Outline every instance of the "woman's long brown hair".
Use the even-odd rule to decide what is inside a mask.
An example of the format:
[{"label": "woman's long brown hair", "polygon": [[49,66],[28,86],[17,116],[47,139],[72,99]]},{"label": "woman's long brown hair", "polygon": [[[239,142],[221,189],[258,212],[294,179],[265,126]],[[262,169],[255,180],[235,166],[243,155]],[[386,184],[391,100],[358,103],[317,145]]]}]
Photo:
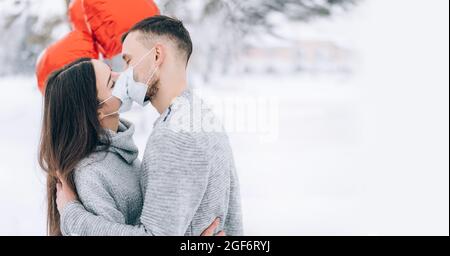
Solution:
[{"label": "woman's long brown hair", "polygon": [[100,124],[97,113],[99,105],[97,95],[95,71],[91,59],[84,58],[78,60],[51,74],[47,81],[44,100],[43,120],[39,153],[39,163],[41,167],[47,174],[47,189],[48,211],[47,216],[48,234],[54,236],[61,235],[60,224],[60,217],[56,203],[56,186],[59,181],[57,171],[59,171],[61,178],[65,178],[70,187],[76,192],[73,172],[77,164],[84,158],[96,150],[98,146],[108,146],[108,140],[102,140],[101,137],[106,135]]}]

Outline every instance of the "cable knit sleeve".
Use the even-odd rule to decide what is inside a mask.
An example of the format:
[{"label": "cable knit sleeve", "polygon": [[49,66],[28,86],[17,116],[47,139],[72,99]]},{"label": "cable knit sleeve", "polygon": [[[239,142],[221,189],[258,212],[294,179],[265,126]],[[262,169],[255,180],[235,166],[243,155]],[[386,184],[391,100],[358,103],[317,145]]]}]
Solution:
[{"label": "cable knit sleeve", "polygon": [[75,179],[75,183],[79,197],[81,202],[73,202],[68,204],[61,213],[61,230],[63,235],[68,236],[92,236],[115,235],[146,235],[145,229],[141,226],[133,226],[125,225],[125,218],[122,213],[118,210],[113,197],[106,186],[100,173],[93,169],[87,168],[76,172]]}]

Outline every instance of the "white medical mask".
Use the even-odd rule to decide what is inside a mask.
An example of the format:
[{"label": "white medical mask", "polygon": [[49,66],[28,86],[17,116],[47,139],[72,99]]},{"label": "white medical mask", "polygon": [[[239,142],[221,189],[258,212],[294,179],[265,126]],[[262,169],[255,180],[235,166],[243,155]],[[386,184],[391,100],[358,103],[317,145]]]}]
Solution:
[{"label": "white medical mask", "polygon": [[[159,67],[155,68],[148,79],[147,79],[146,83],[139,82],[134,79],[134,68],[141,64],[145,57],[147,57],[155,48],[154,46],[149,52],[142,57],[136,64],[130,67],[124,72],[120,75],[118,80],[116,81],[115,88],[118,87],[118,89],[112,90],[117,92],[115,96],[119,98],[128,104],[127,99],[135,102],[142,106],[145,106],[150,102],[145,100],[148,89],[148,84],[154,76]],[[126,88],[126,97],[123,92],[123,88]]]},{"label": "white medical mask", "polygon": [[127,85],[128,77],[125,75],[121,74],[116,82],[114,87],[112,90],[112,95],[120,100],[122,103],[119,109],[119,112],[122,113],[129,111],[131,109],[133,101],[132,100],[128,95],[127,89],[128,91]]},{"label": "white medical mask", "polygon": [[[116,111],[115,111],[111,113],[104,115],[106,114],[102,114],[100,117],[100,120],[102,120],[107,117],[112,116],[119,114],[120,110]],[[98,104],[101,105],[102,105],[114,97],[116,96],[112,95],[110,97],[103,101]]]}]

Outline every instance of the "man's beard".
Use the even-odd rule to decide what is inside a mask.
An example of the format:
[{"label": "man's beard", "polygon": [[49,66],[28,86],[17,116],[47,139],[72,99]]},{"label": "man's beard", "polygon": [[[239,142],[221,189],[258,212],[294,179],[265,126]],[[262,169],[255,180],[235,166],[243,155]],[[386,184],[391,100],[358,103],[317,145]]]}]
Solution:
[{"label": "man's beard", "polygon": [[155,98],[159,89],[159,79],[157,80],[150,85],[147,91],[147,93],[145,99],[145,101],[148,101],[152,102]]}]

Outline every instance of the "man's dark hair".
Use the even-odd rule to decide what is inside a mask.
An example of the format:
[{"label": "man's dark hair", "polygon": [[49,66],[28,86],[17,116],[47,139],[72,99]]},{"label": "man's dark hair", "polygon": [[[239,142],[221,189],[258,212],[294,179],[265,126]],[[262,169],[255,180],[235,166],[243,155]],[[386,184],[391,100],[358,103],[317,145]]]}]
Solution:
[{"label": "man's dark hair", "polygon": [[166,16],[154,16],[145,19],[141,21],[136,24],[127,32],[122,36],[122,43],[124,42],[129,33],[133,32],[138,31],[144,34],[152,34],[160,36],[166,36],[175,42],[177,46],[181,51],[185,53],[187,58],[187,62],[188,62],[193,51],[193,47],[190,35],[188,31],[180,20]]}]

